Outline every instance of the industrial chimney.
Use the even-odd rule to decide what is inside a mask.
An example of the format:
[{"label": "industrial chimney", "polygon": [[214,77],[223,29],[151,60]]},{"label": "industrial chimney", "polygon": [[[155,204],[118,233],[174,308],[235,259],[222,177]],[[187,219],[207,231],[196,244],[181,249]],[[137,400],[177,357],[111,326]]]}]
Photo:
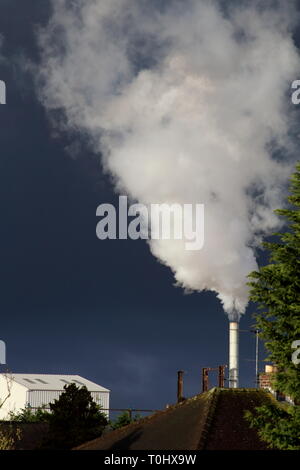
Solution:
[{"label": "industrial chimney", "polygon": [[229,388],[238,388],[238,379],[239,379],[238,375],[239,361],[238,357],[239,353],[238,348],[239,350],[239,325],[238,321],[229,321]]}]

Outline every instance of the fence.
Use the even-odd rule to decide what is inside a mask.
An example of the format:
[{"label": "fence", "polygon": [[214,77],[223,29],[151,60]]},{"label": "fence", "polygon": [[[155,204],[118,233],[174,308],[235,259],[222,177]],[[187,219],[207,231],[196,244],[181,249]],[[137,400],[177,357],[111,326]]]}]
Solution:
[{"label": "fence", "polygon": [[[111,416],[111,412],[114,413],[119,412],[117,413],[124,412],[128,412],[130,419],[132,419],[134,413],[152,413],[157,412],[162,410],[154,409],[144,409],[126,408],[101,408],[101,411],[108,411]],[[50,407],[42,407],[44,408],[36,407],[30,407],[30,410],[38,410],[42,409],[46,411],[50,411]]]}]

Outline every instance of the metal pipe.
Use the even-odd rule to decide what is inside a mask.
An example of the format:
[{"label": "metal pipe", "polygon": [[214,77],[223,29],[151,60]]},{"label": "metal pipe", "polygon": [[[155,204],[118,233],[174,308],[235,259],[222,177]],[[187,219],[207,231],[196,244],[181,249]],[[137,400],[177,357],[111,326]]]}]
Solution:
[{"label": "metal pipe", "polygon": [[203,393],[207,391],[208,391],[209,386],[208,377],[208,368],[202,368],[202,391]]},{"label": "metal pipe", "polygon": [[229,388],[238,388],[239,385],[238,380],[238,375],[239,364],[238,357],[239,351],[238,353],[239,347],[239,323],[235,321],[230,321],[229,324]]},{"label": "metal pipe", "polygon": [[224,388],[225,380],[225,367],[226,366],[222,365],[218,367],[219,374],[218,377],[218,387],[223,388]]},{"label": "metal pipe", "polygon": [[182,401],[183,399],[183,377],[184,371],[180,370],[176,373],[178,374],[177,385],[177,401],[178,403]]},{"label": "metal pipe", "polygon": [[256,336],[256,357],[255,362],[256,360],[255,368],[256,384],[256,388],[259,388],[259,381],[258,368],[258,364],[259,346],[259,334],[258,336],[259,331],[257,328],[255,332]]}]

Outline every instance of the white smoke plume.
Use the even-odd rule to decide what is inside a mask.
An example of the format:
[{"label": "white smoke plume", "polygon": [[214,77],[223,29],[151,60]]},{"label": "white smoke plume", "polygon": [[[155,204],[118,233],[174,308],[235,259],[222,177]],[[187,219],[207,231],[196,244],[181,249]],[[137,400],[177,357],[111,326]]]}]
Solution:
[{"label": "white smoke plume", "polygon": [[53,14],[48,26],[39,32],[42,61],[39,77],[41,98],[48,110],[63,110],[65,126],[90,134],[95,149],[101,156],[104,168],[113,175],[117,190],[142,203],[205,203],[205,245],[201,251],[187,251],[180,240],[151,240],[150,245],[152,253],[173,271],[177,284],[188,290],[216,292],[231,320],[236,312],[243,313],[248,302],[247,274],[256,268],[255,248],[262,235],[268,234],[280,225],[272,211],[282,204],[283,188],[293,167],[293,154],[290,143],[293,120],[289,91],[292,81],[299,77],[300,65],[298,53],[292,39],[292,31],[295,13],[285,2],[240,2],[225,12],[217,1],[201,0],[170,0],[166,2],[138,0],[54,0]]}]

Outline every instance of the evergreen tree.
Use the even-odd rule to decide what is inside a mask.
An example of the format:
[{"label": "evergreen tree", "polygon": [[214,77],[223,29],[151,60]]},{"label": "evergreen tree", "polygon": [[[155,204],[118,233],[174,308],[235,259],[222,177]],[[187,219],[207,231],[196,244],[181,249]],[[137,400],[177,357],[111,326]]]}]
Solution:
[{"label": "evergreen tree", "polygon": [[100,436],[108,422],[106,416],[101,412],[101,408],[93,401],[91,394],[84,385],[81,389],[73,383],[64,386],[64,391],[57,400],[50,404],[51,413],[49,417],[49,439],[46,447],[61,449],[69,449],[82,443]]},{"label": "evergreen tree", "polygon": [[[274,211],[286,219],[287,229],[281,233],[275,233],[276,241],[263,243],[264,248],[270,252],[269,264],[250,274],[250,299],[258,304],[260,312],[255,315],[256,325],[269,353],[269,359],[275,363],[279,371],[274,375],[274,388],[294,399],[296,404],[300,405],[300,365],[292,361],[292,344],[300,339],[300,204],[300,163],[298,163],[291,179],[291,194],[288,198],[290,208]],[[297,448],[294,441],[300,434],[300,416],[298,407],[291,409],[282,409],[274,416],[274,407],[258,409],[256,418],[252,420],[252,424],[260,427],[260,434],[273,446],[285,449]]]}]

